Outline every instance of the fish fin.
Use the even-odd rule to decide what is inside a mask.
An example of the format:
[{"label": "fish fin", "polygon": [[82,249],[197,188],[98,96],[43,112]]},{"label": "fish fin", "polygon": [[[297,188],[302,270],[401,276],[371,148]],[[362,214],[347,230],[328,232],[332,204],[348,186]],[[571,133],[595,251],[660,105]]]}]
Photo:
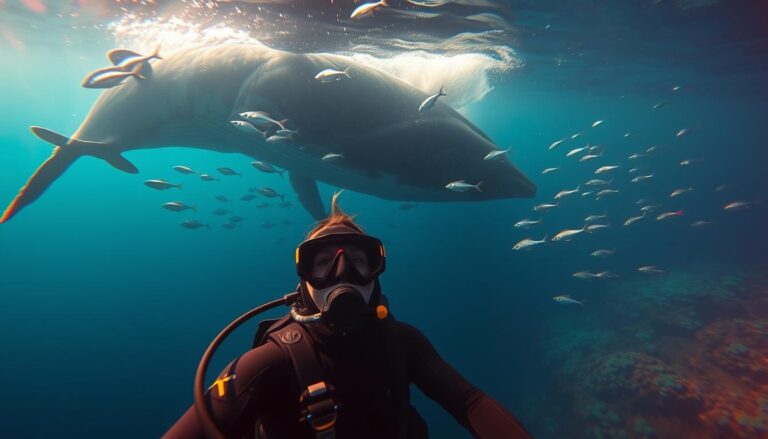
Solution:
[{"label": "fish fin", "polygon": [[543,239],[542,240],[542,241],[547,242],[548,238],[548,234],[546,235],[545,235]]},{"label": "fish fin", "polygon": [[139,79],[146,80],[147,78],[141,74],[143,69],[144,69],[144,63],[137,65],[131,72],[131,76],[133,76]]},{"label": "fish fin", "polygon": [[[348,66],[347,68],[343,70],[343,73],[346,77],[351,78],[351,77],[348,72],[351,67],[352,66]],[[382,3],[385,5],[386,7],[386,3]]]},{"label": "fish fin", "polygon": [[162,60],[164,59],[159,55],[160,48],[160,44],[159,44],[157,45],[156,45],[155,49],[152,54],[151,57],[155,59]]},{"label": "fish fin", "polygon": [[118,152],[114,151],[110,151],[105,153],[91,154],[106,161],[114,167],[118,169],[128,173],[135,174],[139,172],[137,167]]},{"label": "fish fin", "polygon": [[483,192],[482,191],[481,187],[484,182],[483,181],[479,181],[475,186],[474,184],[475,189],[479,192]]},{"label": "fish fin", "polygon": [[107,52],[107,57],[114,65],[118,65],[123,61],[128,58],[135,57],[141,57],[142,55],[128,49],[113,49]]},{"label": "fish fin", "polygon": [[443,86],[441,86],[438,93],[438,96],[446,96],[448,95],[443,92]]},{"label": "fish fin", "polygon": [[674,213],[677,215],[683,215],[684,213],[684,211],[683,210],[679,210]]},{"label": "fish fin", "polygon": [[284,178],[283,174],[287,171],[283,170],[281,171],[275,171],[281,176],[279,177]]},{"label": "fish fin", "polygon": [[181,190],[183,190],[183,183],[181,183],[175,186],[176,187]]},{"label": "fish fin", "polygon": [[293,190],[297,195],[299,201],[312,217],[318,220],[324,219],[327,215],[318,190],[316,180],[301,174],[293,172],[289,172],[289,177]]},{"label": "fish fin", "polygon": [[197,211],[197,206],[190,206],[191,210],[194,210],[192,211],[197,212],[198,210]]}]

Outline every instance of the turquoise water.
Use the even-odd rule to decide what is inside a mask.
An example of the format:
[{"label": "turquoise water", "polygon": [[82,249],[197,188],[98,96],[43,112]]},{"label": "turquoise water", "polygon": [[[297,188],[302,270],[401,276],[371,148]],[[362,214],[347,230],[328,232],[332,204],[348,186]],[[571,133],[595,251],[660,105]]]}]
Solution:
[{"label": "turquoise water", "polygon": [[[503,71],[478,68],[493,90],[481,97],[465,83],[461,92],[476,99],[459,110],[494,140],[538,187],[536,198],[470,203],[422,203],[410,210],[400,210],[400,203],[346,190],[341,205],[387,245],[387,269],[380,280],[397,318],[418,326],[457,370],[516,414],[536,437],[644,437],[639,425],[647,422],[658,437],[690,437],[695,434],[767,437],[768,417],[764,409],[743,408],[751,425],[722,431],[692,415],[673,428],[664,420],[676,412],[663,404],[624,404],[626,397],[590,392],[596,379],[578,380],[604,354],[636,350],[660,359],[692,382],[704,386],[704,373],[688,367],[687,351],[712,323],[736,320],[763,321],[768,318],[766,270],[766,138],[764,120],[768,110],[765,55],[768,38],[755,22],[759,4],[686,6],[685,2],[621,6],[602,1],[583,8],[513,2],[515,37],[504,41],[520,64]],[[159,437],[192,402],[192,381],[197,362],[210,339],[235,316],[295,288],[294,247],[314,224],[282,177],[253,170],[248,157],[179,147],[130,151],[124,155],[140,169],[138,176],[123,173],[94,157],[82,157],[34,203],[0,227],[0,376],[7,396],[2,405],[3,437]],[[43,14],[30,12],[34,2],[1,2],[0,134],[0,197],[8,203],[52,149],[27,130],[33,124],[71,135],[100,93],[77,85],[87,73],[105,64],[104,51],[131,40],[105,24],[122,19],[121,12],[98,3],[112,12],[72,30],[50,4]],[[574,194],[549,213],[531,212],[532,207],[593,177],[596,166],[620,164],[610,177],[619,193],[600,201]],[[585,215],[606,213],[611,227],[567,242],[553,242],[526,252],[511,250],[516,242],[582,226]],[[454,420],[414,388],[413,397],[435,437],[469,437]],[[294,205],[262,209],[238,199],[252,186],[272,186]],[[625,228],[623,221],[638,213],[637,198],[650,198],[665,211],[684,210],[684,216],[664,222],[649,217]],[[237,332],[224,346],[211,367],[214,372],[250,345],[254,324]],[[245,175],[207,183],[171,170],[177,164],[214,173],[219,166],[240,170]],[[210,213],[224,204],[213,199],[221,193],[234,200],[225,207],[246,218],[240,228],[224,230],[225,218]],[[564,154],[586,144],[604,145],[604,156],[586,164]],[[613,409],[619,421],[603,422],[584,414],[586,401]],[[579,270],[609,270],[620,277],[586,282],[571,276]],[[184,184],[184,190],[154,191],[141,183],[153,177]],[[199,212],[168,212],[159,206],[175,199],[199,206]],[[736,403],[703,396],[702,414]],[[654,319],[666,314],[696,321],[683,329]],[[638,164],[655,178],[632,184],[628,170]],[[565,307],[551,299],[565,293],[585,302],[585,307]],[[178,225],[184,219],[198,219],[212,227],[191,231]],[[721,394],[730,389],[748,399],[740,385],[721,377]],[[657,144],[660,149],[636,163],[626,157]],[[722,206],[737,200],[753,203],[749,209],[727,212]],[[666,273],[650,277],[636,271],[640,265],[655,265]],[[526,231],[512,226],[525,217],[544,221]],[[615,256],[602,260],[589,256],[596,248],[616,249]],[[758,370],[750,386],[758,391],[768,384]],[[581,131],[582,135],[548,151],[550,143]],[[319,185],[326,205],[336,187]],[[644,333],[643,346],[623,337],[630,333]],[[693,186],[692,192],[670,199],[671,190]],[[336,50],[308,37],[313,50]],[[757,356],[767,347],[745,341]],[[685,159],[702,159],[691,167],[678,165]],[[558,171],[542,176],[542,169],[560,166]],[[289,45],[275,37],[266,44]],[[692,228],[699,219],[713,224]]]}]

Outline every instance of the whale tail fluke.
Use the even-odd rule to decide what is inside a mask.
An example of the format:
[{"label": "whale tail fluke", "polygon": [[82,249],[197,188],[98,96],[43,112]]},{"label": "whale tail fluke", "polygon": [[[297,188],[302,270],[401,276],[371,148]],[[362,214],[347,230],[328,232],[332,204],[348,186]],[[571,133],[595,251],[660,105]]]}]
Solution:
[{"label": "whale tail fluke", "polygon": [[24,207],[30,204],[40,196],[76,159],[83,155],[90,155],[104,159],[113,166],[128,173],[137,173],[138,169],[130,162],[117,152],[104,143],[79,140],[70,138],[42,127],[33,126],[29,129],[38,137],[55,146],[53,153],[44,163],[39,166],[0,217],[0,223],[5,222],[17,213]]}]

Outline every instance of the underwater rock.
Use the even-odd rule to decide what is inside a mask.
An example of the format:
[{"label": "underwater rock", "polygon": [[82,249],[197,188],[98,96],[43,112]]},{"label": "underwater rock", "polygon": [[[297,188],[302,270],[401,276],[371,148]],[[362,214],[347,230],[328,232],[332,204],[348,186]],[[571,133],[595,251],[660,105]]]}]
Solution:
[{"label": "underwater rock", "polygon": [[669,368],[660,360],[643,353],[633,352],[619,352],[600,357],[591,367],[587,382],[593,391],[609,399],[631,405],[635,409],[663,414],[665,410],[673,409],[678,417],[694,418],[707,405],[695,384]]}]

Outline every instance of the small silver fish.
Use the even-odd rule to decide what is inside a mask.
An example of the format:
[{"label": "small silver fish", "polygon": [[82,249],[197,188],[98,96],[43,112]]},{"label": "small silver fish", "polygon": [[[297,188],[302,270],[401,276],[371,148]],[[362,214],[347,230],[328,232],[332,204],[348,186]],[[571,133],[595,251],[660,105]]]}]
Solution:
[{"label": "small silver fish", "polygon": [[189,229],[198,229],[203,227],[210,228],[210,225],[208,224],[203,223],[197,220],[189,220],[182,222],[181,225],[182,226]]},{"label": "small silver fish", "polygon": [[439,97],[447,95],[443,91],[443,87],[441,87],[438,93],[430,96],[425,99],[420,105],[418,109],[419,112],[427,111],[433,107],[436,103]]},{"label": "small silver fish", "polygon": [[176,165],[178,166],[173,166],[173,169],[183,174],[197,174],[197,172],[186,166]]},{"label": "small silver fish", "polygon": [[636,222],[646,217],[644,216],[646,215],[639,215],[641,216],[636,216],[628,218],[624,223],[624,226],[629,226],[635,222]]},{"label": "small silver fish", "polygon": [[498,150],[489,152],[484,158],[484,160],[492,160],[497,159],[507,153],[512,149],[510,148],[503,150]]},{"label": "small silver fish", "polygon": [[686,128],[683,128],[676,133],[676,137],[681,137],[689,133],[690,129]]},{"label": "small silver fish", "polygon": [[640,210],[646,213],[657,209],[661,207],[661,205],[647,205],[642,207],[641,206]]},{"label": "small silver fish", "polygon": [[112,88],[123,83],[127,78],[132,77],[140,79],[147,79],[139,73],[144,66],[138,65],[133,70],[127,71],[124,70],[120,67],[110,67],[99,69],[87,75],[82,81],[81,86],[85,88],[98,89]]},{"label": "small silver fish", "polygon": [[649,273],[658,274],[663,273],[665,272],[661,270],[654,266],[642,266],[637,269],[637,271],[644,273]]},{"label": "small silver fish", "polygon": [[650,147],[646,149],[646,153],[648,153],[649,154],[654,152],[659,149],[659,146],[655,145],[654,146],[650,146]]},{"label": "small silver fish", "polygon": [[543,175],[556,171],[560,169],[560,167],[550,167],[552,168],[547,168],[545,169],[541,172]]},{"label": "small silver fish", "polygon": [[221,208],[220,208],[218,209],[217,209],[212,212],[214,215],[221,216],[229,214],[230,212],[229,210]]},{"label": "small silver fish", "polygon": [[245,194],[247,195],[243,195],[240,199],[243,201],[247,201],[245,202],[251,201],[256,198],[256,196],[252,194]]},{"label": "small silver fish", "polygon": [[576,189],[570,190],[563,190],[557,193],[553,198],[557,200],[562,198],[579,192],[580,190],[580,184]]},{"label": "small silver fish", "polygon": [[570,136],[570,140],[571,138],[572,140],[577,138],[581,136],[582,133],[580,132],[578,133],[576,133]]},{"label": "small silver fish", "polygon": [[270,136],[266,138],[266,142],[270,144],[278,143],[282,142],[291,141],[291,138],[288,137],[275,134]]},{"label": "small silver fish", "polygon": [[220,179],[207,174],[201,174],[200,176],[201,180],[206,181],[220,181]]},{"label": "small silver fish", "polygon": [[513,225],[513,227],[518,228],[528,228],[533,225],[537,224],[541,222],[541,220],[534,220],[528,219],[526,218],[519,221]]},{"label": "small silver fish", "polygon": [[169,183],[164,180],[160,179],[155,179],[151,180],[144,181],[144,185],[154,189],[161,190],[165,190],[176,187],[174,188],[182,189],[183,184],[175,184]]},{"label": "small silver fish", "polygon": [[588,149],[588,146],[584,146],[586,147],[582,147],[573,149],[566,154],[566,157],[570,157],[574,155],[578,154],[587,149]]},{"label": "small silver fish", "polygon": [[553,301],[563,304],[568,305],[579,305],[583,307],[584,302],[573,299],[572,299],[570,295],[561,295],[553,297]]},{"label": "small silver fish", "polygon": [[594,128],[600,125],[605,121],[603,120],[598,120],[592,123],[592,128]]},{"label": "small silver fish", "polygon": [[533,208],[533,211],[546,211],[556,207],[560,204],[559,203],[551,204],[543,203],[538,205]]},{"label": "small silver fish", "polygon": [[300,135],[298,130],[282,129],[280,129],[276,131],[276,135],[277,135],[289,138],[290,140],[295,141]]},{"label": "small silver fish", "polygon": [[281,171],[274,168],[271,164],[261,161],[254,161],[250,164],[257,169],[265,173],[278,173],[282,177],[285,170]]},{"label": "small silver fish", "polygon": [[639,172],[641,168],[637,167],[633,168],[629,170],[629,174],[633,174]]},{"label": "small silver fish", "polygon": [[555,148],[561,144],[567,139],[563,138],[554,142],[549,146],[548,150],[551,150]]},{"label": "small silver fish", "polygon": [[615,254],[615,250],[600,249],[594,251],[590,253],[591,256],[596,257],[606,257]]},{"label": "small silver fish", "polygon": [[587,230],[588,225],[584,224],[586,225],[581,229],[566,229],[559,232],[552,238],[552,241],[569,241],[575,236]]},{"label": "small silver fish", "polygon": [[268,187],[258,188],[258,192],[264,196],[270,198],[280,197],[284,202],[284,195],[278,193],[273,189]]},{"label": "small silver fish", "polygon": [[478,182],[479,183],[473,185],[468,183],[464,180],[460,180],[451,182],[444,186],[447,189],[456,192],[465,192],[471,189],[474,189],[479,192],[482,192],[481,187],[483,183],[482,181]]},{"label": "small silver fish", "polygon": [[343,153],[329,153],[324,155],[321,159],[321,160],[326,161],[333,161],[339,159],[343,159],[344,157]]},{"label": "small silver fish", "polygon": [[229,200],[227,196],[223,195],[219,195],[215,196],[215,199],[222,202],[229,202]]},{"label": "small silver fish", "polygon": [[245,112],[239,113],[240,117],[247,119],[250,124],[256,128],[263,130],[267,130],[276,126],[280,128],[281,130],[285,130],[284,121],[278,121],[274,119],[267,113],[260,111],[249,111]]},{"label": "small silver fish", "polygon": [[735,201],[725,205],[723,209],[726,210],[733,211],[746,209],[751,207],[757,204],[756,202],[744,201]]},{"label": "small silver fish", "polygon": [[[322,83],[328,83],[338,81],[344,77],[351,78],[348,72],[351,67],[347,67],[345,70],[341,71],[333,69],[326,69],[318,73],[314,78]],[[365,6],[364,4],[360,7]]]},{"label": "small silver fish", "polygon": [[691,227],[700,227],[709,225],[714,224],[710,221],[704,220],[700,220],[693,222],[691,225]]},{"label": "small silver fish", "polygon": [[387,7],[388,5],[386,0],[380,0],[380,1],[362,4],[355,9],[350,16],[351,19],[356,19],[361,18],[374,13],[378,9],[382,7]]},{"label": "small silver fish", "polygon": [[254,125],[246,121],[234,120],[229,123],[234,126],[240,130],[246,133],[253,134],[257,134],[261,135],[263,133],[257,129]]},{"label": "small silver fish", "polygon": [[603,224],[591,224],[587,226],[586,227],[586,231],[589,233],[594,232],[592,231],[598,230],[604,228],[609,228],[610,226],[611,225]]},{"label": "small silver fish", "polygon": [[607,166],[603,166],[599,168],[593,173],[598,174],[599,174],[607,172],[615,169],[619,167],[619,165],[611,165]]},{"label": "small silver fish", "polygon": [[647,157],[647,155],[639,153],[637,153],[630,155],[628,158],[631,160],[636,160],[642,158]]},{"label": "small silver fish", "polygon": [[228,176],[232,176],[236,175],[242,177],[242,174],[238,173],[230,168],[222,167],[216,169],[222,174]]},{"label": "small silver fish", "polygon": [[599,278],[598,274],[587,271],[581,271],[572,274],[573,277],[581,279],[592,279]]},{"label": "small silver fish", "polygon": [[610,185],[613,181],[613,179],[606,181],[598,179],[593,179],[586,182],[585,185],[589,186]]},{"label": "small silver fish", "polygon": [[197,210],[196,206],[191,206],[186,204],[182,202],[175,201],[173,202],[169,202],[162,205],[162,207],[166,209],[171,211],[178,212],[186,210],[192,210],[196,212]]},{"label": "small silver fish", "polygon": [[701,162],[704,160],[702,159],[688,159],[680,162],[680,165],[683,166],[689,166],[699,162]]},{"label": "small silver fish", "polygon": [[535,240],[528,238],[526,238],[520,241],[513,246],[513,250],[521,250],[530,248],[534,246],[546,243],[548,236],[546,236],[541,240]]},{"label": "small silver fish", "polygon": [[599,220],[606,219],[607,218],[607,214],[598,215],[594,214],[596,215],[591,215],[585,218],[585,222],[591,222]]},{"label": "small silver fish", "polygon": [[605,189],[600,191],[596,194],[597,199],[605,196],[607,195],[620,193],[619,192],[619,190],[611,189]]},{"label": "small silver fish", "polygon": [[642,182],[642,181],[650,179],[654,177],[654,174],[650,174],[646,175],[641,175],[634,177],[631,181],[635,183]]},{"label": "small silver fish", "polygon": [[693,188],[691,187],[687,188],[683,188],[674,190],[670,195],[671,198],[673,198],[686,193],[689,192],[693,191]]},{"label": "small silver fish", "polygon": [[584,192],[580,195],[583,197],[591,195],[595,192],[593,191],[587,191],[585,192]]},{"label": "small silver fish", "polygon": [[582,156],[579,160],[579,162],[583,162],[595,159],[603,156],[601,155],[603,154],[587,154],[589,155]]},{"label": "small silver fish", "polygon": [[656,220],[660,221],[663,220],[674,217],[678,216],[682,216],[684,214],[682,210],[677,210],[679,211],[671,212],[666,212],[661,214],[657,216]]}]

